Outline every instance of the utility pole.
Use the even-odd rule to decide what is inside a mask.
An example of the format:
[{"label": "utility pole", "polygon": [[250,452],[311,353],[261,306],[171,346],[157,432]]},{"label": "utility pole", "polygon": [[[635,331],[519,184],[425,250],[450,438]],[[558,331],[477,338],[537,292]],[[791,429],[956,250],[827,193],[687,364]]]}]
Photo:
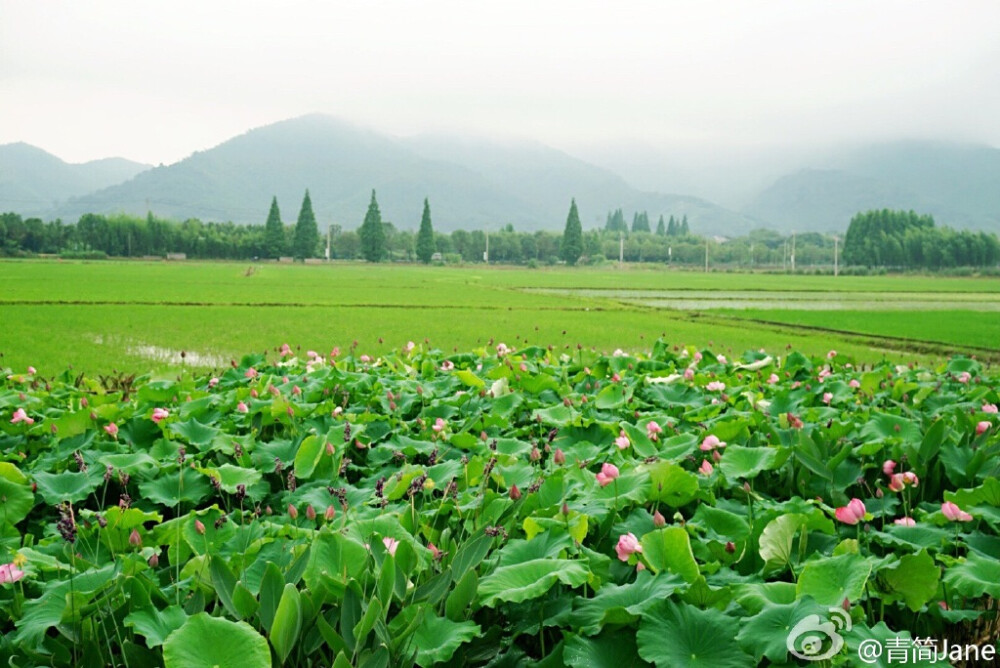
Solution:
[{"label": "utility pole", "polygon": [[672,246],[668,246],[668,265],[672,265]]},{"label": "utility pole", "polygon": [[487,227],[485,231],[485,244],[484,261],[487,265],[489,262],[489,232]]},{"label": "utility pole", "polygon": [[623,234],[621,230],[619,230],[620,239],[619,258],[619,269],[623,269],[623,251],[624,247],[623,240]]},{"label": "utility pole", "polygon": [[709,240],[706,236],[705,245],[705,272],[707,273],[709,270]]},{"label": "utility pole", "polygon": [[838,253],[839,247],[839,237],[834,236],[835,247],[834,252],[834,273],[835,277],[839,275]]},{"label": "utility pole", "polygon": [[754,263],[754,254],[753,256],[754,247],[752,241],[750,244],[750,266],[751,270],[752,270]]},{"label": "utility pole", "polygon": [[325,259],[330,262],[331,254],[331,234],[332,224],[329,224],[328,226],[326,238]]},{"label": "utility pole", "polygon": [[796,234],[793,229],[792,240],[792,246],[790,258],[791,262],[791,268],[794,274],[796,268],[796,252],[795,254],[796,246]]}]

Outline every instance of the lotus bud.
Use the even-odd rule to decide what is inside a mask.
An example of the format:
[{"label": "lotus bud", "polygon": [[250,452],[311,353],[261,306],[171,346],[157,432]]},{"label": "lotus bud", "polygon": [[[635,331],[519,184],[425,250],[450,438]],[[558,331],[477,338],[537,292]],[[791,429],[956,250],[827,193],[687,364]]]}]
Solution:
[{"label": "lotus bud", "polygon": [[522,494],[516,484],[511,486],[509,492],[509,496],[512,500],[516,501],[522,498]]},{"label": "lotus bud", "polygon": [[308,520],[313,521],[315,520],[317,515],[315,510],[311,504],[307,506],[305,513]]},{"label": "lotus bud", "polygon": [[195,528],[197,532],[201,535],[205,535],[205,526],[200,520],[196,519],[194,523]]},{"label": "lotus bud", "polygon": [[298,515],[298,509],[292,504],[288,504],[288,514],[293,520],[297,519]]},{"label": "lotus bud", "polygon": [[159,561],[159,557],[158,553],[153,553],[148,560],[148,565],[153,568],[158,567]]},{"label": "lotus bud", "polygon": [[653,516],[653,523],[655,527],[659,528],[665,526],[666,522],[665,518],[657,509]]},{"label": "lotus bud", "polygon": [[731,541],[727,541],[725,545],[725,550],[727,553],[732,554],[735,552],[735,544]]},{"label": "lotus bud", "polygon": [[559,448],[557,448],[553,456],[553,460],[556,464],[560,465],[564,464],[566,460],[565,453]]},{"label": "lotus bud", "polygon": [[132,546],[137,547],[141,545],[142,541],[141,537],[136,529],[133,529],[130,534],[129,538],[129,542]]},{"label": "lotus bud", "polygon": [[331,503],[327,508],[324,514],[324,517],[327,522],[329,522],[333,520],[335,516],[335,508]]}]

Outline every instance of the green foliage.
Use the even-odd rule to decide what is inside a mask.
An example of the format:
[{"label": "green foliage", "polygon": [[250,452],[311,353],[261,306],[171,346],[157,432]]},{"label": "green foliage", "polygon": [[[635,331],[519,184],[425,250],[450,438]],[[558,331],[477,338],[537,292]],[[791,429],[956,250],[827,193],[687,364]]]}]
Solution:
[{"label": "green foliage", "polygon": [[573,198],[567,219],[560,248],[560,256],[568,265],[575,265],[583,252],[583,244],[582,229],[576,204]]},{"label": "green foliage", "polygon": [[263,257],[274,259],[285,255],[287,251],[287,245],[284,227],[281,221],[279,208],[276,197],[273,197],[268,216],[264,228],[263,252]]},{"label": "green foliage", "polygon": [[360,251],[363,258],[370,262],[380,262],[386,255],[386,237],[376,197],[375,191],[373,189],[370,203],[362,225],[359,229],[358,233],[360,240]]},{"label": "green foliage", "polygon": [[304,196],[300,211],[294,230],[293,255],[297,258],[313,258],[316,254],[319,242],[317,223],[313,211],[308,188]]},{"label": "green foliage", "polygon": [[416,242],[416,254],[419,260],[426,264],[430,262],[436,250],[435,238],[431,220],[431,214],[428,200],[425,197],[423,212],[420,226]]}]

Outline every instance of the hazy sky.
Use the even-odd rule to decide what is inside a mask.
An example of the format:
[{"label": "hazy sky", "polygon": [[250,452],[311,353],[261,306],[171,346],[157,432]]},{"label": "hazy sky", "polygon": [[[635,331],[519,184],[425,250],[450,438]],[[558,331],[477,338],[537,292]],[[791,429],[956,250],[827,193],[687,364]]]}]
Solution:
[{"label": "hazy sky", "polygon": [[1000,146],[1000,2],[920,2],[915,0],[614,2],[556,2],[274,1],[0,0],[0,143],[25,140],[73,162],[115,155],[151,163],[170,163],[254,127],[309,112],[324,112],[395,134],[442,131],[530,137],[567,150],[604,145],[683,146],[787,146],[916,137],[981,141]]}]

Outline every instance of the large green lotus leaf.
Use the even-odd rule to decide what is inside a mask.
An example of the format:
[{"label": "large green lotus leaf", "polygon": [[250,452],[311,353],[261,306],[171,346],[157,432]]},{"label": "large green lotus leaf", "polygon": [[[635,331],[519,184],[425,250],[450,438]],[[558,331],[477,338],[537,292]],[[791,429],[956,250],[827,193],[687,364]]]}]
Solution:
[{"label": "large green lotus leaf", "polygon": [[179,606],[174,605],[162,610],[158,610],[154,608],[145,608],[131,612],[124,618],[124,626],[133,628],[135,632],[145,637],[147,646],[153,648],[163,644],[168,636],[183,625],[188,618],[187,613]]},{"label": "large green lotus leaf", "polygon": [[65,500],[75,503],[83,500],[92,494],[102,481],[102,472],[65,472],[57,474],[38,472],[34,474],[34,479],[37,484],[37,491],[49,505],[57,505]]},{"label": "large green lotus leaf", "polygon": [[845,599],[853,602],[859,600],[863,594],[865,585],[871,572],[872,566],[868,560],[855,554],[846,554],[838,556],[819,559],[806,564],[799,576],[797,586],[798,597],[810,596],[822,605],[831,606],[842,605]]},{"label": "large green lotus leaf", "polygon": [[730,446],[725,449],[719,467],[726,478],[734,481],[738,479],[752,479],[764,471],[770,470],[776,466],[777,450],[765,447],[752,448],[737,446]]},{"label": "large green lotus leaf", "polygon": [[221,433],[219,429],[208,425],[204,425],[193,418],[183,422],[174,422],[169,425],[169,429],[192,445],[196,445],[199,449],[203,449],[211,444],[215,437]]},{"label": "large green lotus leaf", "polygon": [[615,631],[609,631],[592,638],[573,636],[563,644],[563,664],[575,668],[638,668],[650,665],[639,657],[635,638],[628,634]]},{"label": "large green lotus leaf", "polygon": [[[862,623],[855,623],[852,628],[841,632],[847,648],[845,655],[850,658],[846,665],[863,665],[878,668],[898,668],[901,664],[901,654],[888,652],[886,648],[902,646],[909,650],[912,637],[909,631],[898,631],[889,628],[884,621],[870,627]],[[926,659],[912,652],[905,652],[907,666],[925,667],[930,666],[951,666],[947,660]],[[849,660],[862,656],[862,648],[876,645],[883,650],[876,656],[866,653],[864,662]],[[939,643],[938,650],[942,649]]]},{"label": "large green lotus leaf", "polygon": [[447,618],[435,615],[432,610],[426,608],[422,619],[415,631],[413,637],[413,645],[417,650],[416,663],[421,666],[430,666],[438,663],[450,661],[457,649],[463,644],[477,637],[481,631],[480,626],[473,621],[453,621]]},{"label": "large green lotus leaf", "polygon": [[700,489],[697,476],[668,461],[660,461],[647,466],[650,476],[649,501],[660,501],[676,508],[685,505],[694,499]]},{"label": "large green lotus leaf", "polygon": [[303,574],[303,578],[310,589],[316,591],[326,576],[344,584],[350,578],[359,576],[368,564],[369,553],[363,545],[338,533],[328,533],[324,531],[313,540],[307,565]]},{"label": "large green lotus leaf", "polygon": [[973,551],[963,563],[952,566],[947,569],[943,579],[950,592],[954,592],[970,598],[978,598],[986,594],[996,599],[1000,599],[1000,560],[987,558]]},{"label": "large green lotus leaf", "polygon": [[734,636],[733,630],[736,620],[713,608],[702,610],[690,605],[668,601],[645,613],[636,636],[639,655],[644,659],[658,666],[669,666],[673,668],[746,668],[756,665],[752,657],[741,649]]},{"label": "large green lotus leaf", "polygon": [[131,475],[142,475],[158,467],[155,459],[143,452],[136,453],[125,453],[104,455],[98,458],[98,462],[106,466],[112,466],[115,470],[123,471]]},{"label": "large green lotus leaf", "polygon": [[793,603],[796,599],[796,583],[784,582],[769,582],[767,583],[753,583],[736,585],[732,588],[735,600],[751,615],[756,614],[769,604],[786,604]]},{"label": "large green lotus leaf", "polygon": [[34,505],[34,495],[25,477],[13,464],[6,462],[0,462],[0,522],[6,522],[13,525],[23,520],[30,512]]},{"label": "large green lotus leaf", "polygon": [[641,539],[642,553],[651,570],[655,573],[666,571],[678,574],[689,583],[694,582],[700,574],[698,566],[691,549],[689,533],[682,527],[666,527],[645,534]]},{"label": "large green lotus leaf", "polygon": [[806,523],[806,518],[802,515],[793,513],[780,516],[770,521],[765,527],[759,538],[760,556],[770,568],[779,568],[791,563],[794,538]]},{"label": "large green lotus leaf", "polygon": [[163,656],[165,668],[270,668],[271,656],[267,641],[248,624],[214,617],[203,612],[190,617],[180,628],[169,635],[163,644]]},{"label": "large green lotus leaf", "polygon": [[733,541],[744,540],[749,536],[750,528],[746,516],[708,505],[702,504],[688,523],[705,529],[708,536],[721,541]]},{"label": "large green lotus leaf", "polygon": [[757,614],[743,618],[741,628],[736,638],[742,648],[753,655],[758,663],[764,656],[773,663],[784,663],[788,657],[787,640],[791,629],[808,616],[817,615],[824,620],[828,615],[828,608],[818,604],[808,597],[786,604],[767,603]]},{"label": "large green lotus leaf", "polygon": [[655,576],[646,571],[641,571],[634,582],[622,585],[607,584],[600,588],[592,598],[577,599],[573,612],[574,625],[584,635],[598,634],[605,625],[628,625],[638,620],[645,611],[671,595],[686,584],[682,578],[673,574],[662,573]]},{"label": "large green lotus leaf", "polygon": [[878,412],[873,412],[868,422],[861,430],[860,434],[862,438],[869,439],[889,438],[893,437],[916,443],[922,441],[922,435],[919,426],[911,420],[895,415]]},{"label": "large green lotus leaf", "polygon": [[1000,507],[1000,480],[991,476],[985,480],[982,485],[971,489],[965,489],[954,491],[945,491],[944,496],[946,501],[950,501],[965,509],[982,504]]},{"label": "large green lotus leaf", "polygon": [[480,580],[478,592],[482,605],[491,607],[500,601],[517,602],[533,599],[543,595],[558,581],[571,587],[576,587],[588,581],[590,573],[585,563],[578,560],[542,558],[500,567]]},{"label": "large green lotus leaf", "polygon": [[902,598],[911,611],[917,612],[936,595],[940,578],[940,569],[926,550],[914,555],[903,555],[895,568],[883,570],[882,575],[891,590]]},{"label": "large green lotus leaf", "polygon": [[168,507],[173,507],[182,502],[188,502],[196,504],[206,497],[211,493],[211,488],[205,476],[194,471],[186,470],[162,475],[152,480],[140,484],[140,490],[144,498]]},{"label": "large green lotus leaf", "polygon": [[248,491],[262,479],[262,473],[256,469],[239,467],[231,464],[224,464],[215,468],[200,468],[196,470],[210,477],[217,477],[223,491],[231,494],[236,493],[238,485],[244,485]]},{"label": "large green lotus leaf", "polygon": [[71,592],[86,596],[110,587],[113,583],[114,565],[110,564],[99,570],[77,573],[72,580],[68,578],[48,584],[40,597],[25,601],[22,617],[15,622],[17,630],[13,637],[15,642],[24,644],[28,647],[36,647],[49,629],[59,624],[71,615],[69,597]]}]

